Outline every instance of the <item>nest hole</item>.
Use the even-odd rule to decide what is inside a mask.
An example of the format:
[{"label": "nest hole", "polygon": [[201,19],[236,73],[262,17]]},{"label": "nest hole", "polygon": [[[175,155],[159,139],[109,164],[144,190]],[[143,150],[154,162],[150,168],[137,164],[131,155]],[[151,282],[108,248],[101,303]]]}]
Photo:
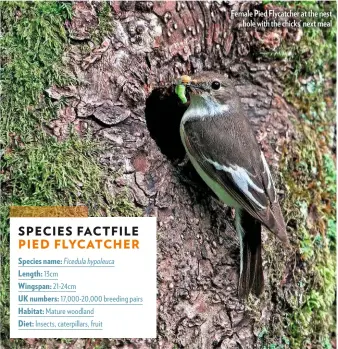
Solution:
[{"label": "nest hole", "polygon": [[172,162],[178,162],[183,160],[185,156],[185,150],[181,141],[179,129],[181,120],[186,109],[174,92],[174,87],[167,88],[158,88],[153,90],[146,102],[145,114],[147,126],[151,136],[155,141],[162,153]]},{"label": "nest hole", "polygon": [[[184,113],[188,109],[181,102],[174,92],[174,87],[172,86],[168,88],[157,88],[152,91],[146,102],[145,114],[146,122],[150,135],[155,141],[161,152],[176,166],[185,159],[186,152],[181,140],[180,133],[180,123]],[[213,195],[208,187],[195,170],[190,161],[189,160],[185,165],[180,167],[180,173],[184,182],[188,179],[189,186],[193,185],[196,192],[196,190],[204,195],[206,191]]]}]

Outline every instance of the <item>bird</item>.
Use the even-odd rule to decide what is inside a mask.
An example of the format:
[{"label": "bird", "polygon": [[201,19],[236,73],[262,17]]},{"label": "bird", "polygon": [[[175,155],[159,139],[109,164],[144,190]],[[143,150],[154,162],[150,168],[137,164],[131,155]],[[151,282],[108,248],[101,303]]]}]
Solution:
[{"label": "bird", "polygon": [[261,295],[264,289],[264,279],[262,261],[262,248],[261,233],[263,225],[273,233],[288,247],[289,243],[286,231],[286,226],[279,202],[272,175],[265,157],[256,139],[233,81],[226,76],[213,72],[204,72],[191,76],[182,76],[180,86],[185,88],[188,99],[184,98],[182,88],[176,88],[180,98],[187,106],[180,123],[180,136],[188,157],[198,174],[222,202],[235,209],[235,227],[240,241],[240,269],[238,285],[238,297],[247,298],[250,294]]}]

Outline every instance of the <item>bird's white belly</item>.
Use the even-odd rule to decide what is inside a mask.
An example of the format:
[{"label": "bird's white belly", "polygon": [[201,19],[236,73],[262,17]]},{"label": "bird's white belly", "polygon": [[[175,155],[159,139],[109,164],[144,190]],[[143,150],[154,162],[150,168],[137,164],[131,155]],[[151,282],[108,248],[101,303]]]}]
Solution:
[{"label": "bird's white belly", "polygon": [[218,197],[218,198],[228,206],[236,208],[240,208],[242,206],[236,202],[226,191],[220,184],[212,179],[201,167],[195,159],[189,152],[185,143],[184,130],[182,126],[181,125],[180,131],[182,142],[185,148],[189,158],[194,167],[198,173],[202,178],[204,181]]}]

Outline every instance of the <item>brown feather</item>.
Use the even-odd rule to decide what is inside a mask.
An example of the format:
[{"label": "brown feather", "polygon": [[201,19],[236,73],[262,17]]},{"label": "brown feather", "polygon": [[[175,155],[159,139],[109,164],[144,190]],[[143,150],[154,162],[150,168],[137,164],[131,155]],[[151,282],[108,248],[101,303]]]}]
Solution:
[{"label": "brown feather", "polygon": [[241,236],[240,236],[242,248],[241,255],[242,271],[239,278],[238,291],[239,297],[246,299],[250,292],[251,292],[258,296],[262,293],[264,286],[264,280],[262,263],[261,242],[261,225],[258,221],[243,210],[239,210],[240,212],[237,211],[236,214],[239,215],[239,222],[240,226],[239,228]]},{"label": "brown feather", "polygon": [[[215,181],[251,215],[262,223],[282,241],[288,243],[284,219],[279,205],[273,183],[269,187],[269,181],[273,182],[263,162],[260,148],[243,109],[238,95],[233,86],[229,85],[229,80],[217,74],[211,73],[205,74],[191,78],[202,86],[208,86],[213,79],[221,80],[223,88],[219,91],[209,91],[215,101],[229,107],[222,114],[210,117],[187,119],[182,125],[184,130],[183,135],[188,152],[193,156],[204,171]],[[209,160],[227,167],[236,166],[246,170],[251,180],[262,192],[250,189],[251,197],[240,188],[228,172],[215,168]],[[199,102],[203,108],[204,99],[200,97]],[[195,107],[192,103],[188,109]],[[205,107],[207,111],[211,108]],[[191,109],[190,114],[195,110]]]}]

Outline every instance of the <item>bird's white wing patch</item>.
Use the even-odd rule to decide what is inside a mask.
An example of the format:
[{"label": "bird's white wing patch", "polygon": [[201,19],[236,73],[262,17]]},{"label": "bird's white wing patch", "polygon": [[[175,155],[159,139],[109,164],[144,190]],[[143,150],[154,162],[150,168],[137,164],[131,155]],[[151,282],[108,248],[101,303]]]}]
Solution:
[{"label": "bird's white wing patch", "polygon": [[261,153],[261,157],[264,167],[264,174],[265,172],[268,178],[268,185],[267,190],[273,189],[274,197],[274,202],[278,201],[277,200],[277,197],[271,173],[268,165],[264,155],[262,151]]},{"label": "bird's white wing patch", "polygon": [[205,159],[211,164],[218,170],[227,172],[231,175],[233,180],[241,191],[249,198],[258,206],[262,209],[266,209],[266,206],[262,205],[252,194],[249,190],[249,187],[255,191],[263,194],[264,190],[256,185],[252,180],[248,172],[243,168],[237,165],[232,165],[228,166],[222,165],[210,159]]}]

